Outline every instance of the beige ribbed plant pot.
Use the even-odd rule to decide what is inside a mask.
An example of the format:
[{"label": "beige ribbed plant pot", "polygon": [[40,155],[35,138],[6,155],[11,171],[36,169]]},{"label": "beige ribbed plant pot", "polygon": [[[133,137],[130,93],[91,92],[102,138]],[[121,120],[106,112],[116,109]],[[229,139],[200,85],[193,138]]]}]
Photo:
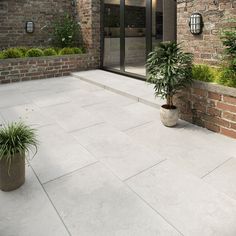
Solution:
[{"label": "beige ribbed plant pot", "polygon": [[8,164],[4,159],[0,160],[0,189],[3,191],[11,191],[16,189],[23,185],[25,181],[25,156],[20,156],[20,154],[16,154],[12,160],[10,168],[10,172],[8,174],[8,168],[9,168]]},{"label": "beige ribbed plant pot", "polygon": [[173,106],[174,107],[170,109],[167,105],[163,105],[162,107],[161,105],[160,112],[160,117],[163,124],[168,127],[172,127],[176,125],[179,118],[179,109],[178,111],[177,107]]}]

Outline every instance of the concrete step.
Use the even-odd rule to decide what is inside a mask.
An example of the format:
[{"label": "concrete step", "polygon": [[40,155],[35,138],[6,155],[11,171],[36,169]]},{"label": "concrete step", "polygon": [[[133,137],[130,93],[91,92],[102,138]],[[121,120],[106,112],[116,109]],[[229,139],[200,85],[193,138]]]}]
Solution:
[{"label": "concrete step", "polygon": [[116,93],[125,96],[134,100],[142,103],[159,109],[162,104],[164,104],[164,100],[159,97],[155,97],[154,94],[153,85],[149,84],[144,81],[136,80],[126,76],[120,75],[105,71],[101,70],[91,70],[89,71],[85,71],[72,73],[71,75],[82,80],[95,85]]}]

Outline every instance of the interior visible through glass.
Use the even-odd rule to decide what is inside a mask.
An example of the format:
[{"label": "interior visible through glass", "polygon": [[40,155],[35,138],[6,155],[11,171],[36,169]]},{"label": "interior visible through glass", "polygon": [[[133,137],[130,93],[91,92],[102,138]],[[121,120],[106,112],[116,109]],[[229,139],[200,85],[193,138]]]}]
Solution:
[{"label": "interior visible through glass", "polygon": [[145,76],[146,74],[145,64],[146,62],[146,0],[126,0],[125,3],[125,71],[128,72]]},{"label": "interior visible through glass", "polygon": [[104,66],[120,70],[120,17],[120,1],[118,0],[105,0],[104,3],[104,53],[103,64]]},{"label": "interior visible through glass", "polygon": [[105,0],[103,12],[104,18],[104,41],[103,64],[104,67],[117,70],[123,73],[130,73],[145,76],[146,74],[146,70],[145,66],[148,52],[162,41],[171,41],[176,40],[176,0]]}]

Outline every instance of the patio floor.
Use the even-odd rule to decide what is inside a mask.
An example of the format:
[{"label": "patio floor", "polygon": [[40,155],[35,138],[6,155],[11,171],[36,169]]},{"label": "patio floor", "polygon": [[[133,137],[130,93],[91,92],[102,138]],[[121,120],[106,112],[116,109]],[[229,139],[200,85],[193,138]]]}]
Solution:
[{"label": "patio floor", "polygon": [[140,81],[102,71],[101,70],[76,73],[68,77],[26,82],[0,86],[0,122],[22,119],[38,129],[40,145],[37,155],[27,163],[26,184],[16,191],[6,193],[0,191],[0,236],[7,236],[112,236],[172,236],[176,235],[197,236],[236,236],[236,144],[234,140],[182,121],[174,128],[166,128],[160,123],[158,106],[163,102],[159,99],[154,100],[152,87]]}]

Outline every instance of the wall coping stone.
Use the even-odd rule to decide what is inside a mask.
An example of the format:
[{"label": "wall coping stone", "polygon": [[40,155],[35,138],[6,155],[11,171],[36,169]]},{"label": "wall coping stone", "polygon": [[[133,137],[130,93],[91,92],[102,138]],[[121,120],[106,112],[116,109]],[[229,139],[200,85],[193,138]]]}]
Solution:
[{"label": "wall coping stone", "polygon": [[230,87],[225,86],[213,83],[209,83],[195,80],[192,86],[192,87],[207,90],[211,92],[217,93],[230,96],[236,97],[236,88]]},{"label": "wall coping stone", "polygon": [[81,54],[72,54],[64,55],[50,56],[34,57],[28,57],[14,58],[0,59],[0,63],[8,64],[10,63],[14,63],[22,61],[31,61],[48,60],[60,59],[71,58],[83,58],[89,56],[93,56],[93,54],[89,53],[85,53]]}]

